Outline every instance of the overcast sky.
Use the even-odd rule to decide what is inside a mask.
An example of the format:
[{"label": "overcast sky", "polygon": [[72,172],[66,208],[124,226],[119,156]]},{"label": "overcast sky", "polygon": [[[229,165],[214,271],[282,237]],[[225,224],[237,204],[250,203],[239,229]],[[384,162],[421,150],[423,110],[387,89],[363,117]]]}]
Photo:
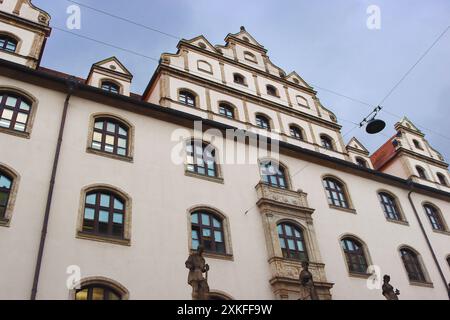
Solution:
[{"label": "overcast sky", "polygon": [[[445,29],[450,23],[450,0],[389,0],[385,1],[343,0],[277,0],[228,0],[224,1],[204,0],[135,0],[131,1],[107,0],[75,0],[81,3],[121,16],[181,38],[189,39],[202,34],[213,44],[223,44],[226,33],[237,33],[241,24],[266,48],[272,61],[288,73],[294,70],[316,89],[323,104],[337,115],[344,134],[356,126],[350,122],[358,123],[377,105]],[[430,143],[450,162],[450,30],[443,37],[383,104],[385,110],[400,116],[405,115],[422,129]],[[134,75],[132,91],[141,94],[157,66],[155,61],[94,42],[54,29],[46,47],[42,65],[78,76],[86,77],[92,64],[110,56],[117,56]],[[175,52],[178,40],[107,16],[81,6],[81,29],[71,31],[158,59],[162,52]],[[345,136],[345,142],[355,135],[372,153],[394,133],[393,124],[400,119],[384,112],[379,116],[387,122],[387,127],[382,134],[371,136],[365,133],[363,129],[355,129]],[[51,25],[66,30],[67,8],[72,2],[65,0],[33,0],[34,4],[50,13],[52,17]],[[369,5],[377,5],[381,10],[381,30],[370,30],[366,23],[369,16],[366,11]],[[324,88],[374,105],[372,107],[332,94]]]}]

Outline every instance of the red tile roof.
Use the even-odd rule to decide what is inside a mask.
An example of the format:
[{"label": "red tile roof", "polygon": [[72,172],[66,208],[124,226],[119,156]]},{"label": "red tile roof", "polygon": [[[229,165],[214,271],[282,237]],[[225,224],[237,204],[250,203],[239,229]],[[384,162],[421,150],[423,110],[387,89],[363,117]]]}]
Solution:
[{"label": "red tile roof", "polygon": [[393,144],[393,139],[397,136],[395,135],[394,135],[376,151],[372,154],[370,158],[375,170],[379,170],[393,158],[394,158],[396,154],[396,150],[394,145]]}]

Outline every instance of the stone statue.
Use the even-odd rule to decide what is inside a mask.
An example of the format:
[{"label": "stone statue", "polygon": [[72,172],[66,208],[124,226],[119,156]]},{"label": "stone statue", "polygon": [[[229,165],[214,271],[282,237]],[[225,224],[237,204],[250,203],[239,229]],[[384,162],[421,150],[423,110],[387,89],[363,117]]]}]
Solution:
[{"label": "stone statue", "polygon": [[398,297],[399,294],[400,296],[400,291],[397,289],[394,290],[393,286],[389,283],[390,281],[390,276],[388,275],[384,275],[383,279],[382,292],[383,296],[388,300],[399,300]]},{"label": "stone statue", "polygon": [[[185,263],[185,267],[189,269],[188,280],[188,284],[192,286],[192,296],[193,300],[207,300],[209,295],[208,276],[209,265],[205,261],[202,255],[204,250],[204,246],[200,245],[196,252],[191,253]],[[206,278],[203,277],[203,273],[206,273]]]},{"label": "stone statue", "polygon": [[303,298],[302,300],[319,300],[314,283],[312,274],[309,270],[309,263],[305,261],[303,263],[302,261],[302,266],[303,270],[300,272],[299,279],[302,287],[305,288],[308,295]]}]

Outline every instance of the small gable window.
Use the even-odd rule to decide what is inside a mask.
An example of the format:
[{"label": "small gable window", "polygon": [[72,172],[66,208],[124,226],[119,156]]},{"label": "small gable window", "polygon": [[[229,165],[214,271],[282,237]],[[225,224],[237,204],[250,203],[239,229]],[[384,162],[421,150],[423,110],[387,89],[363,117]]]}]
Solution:
[{"label": "small gable window", "polygon": [[415,148],[420,149],[418,150],[423,150],[423,148],[419,141],[415,139],[413,141]]},{"label": "small gable window", "polygon": [[245,42],[250,42],[249,38],[245,36],[242,38]]},{"label": "small gable window", "polygon": [[444,186],[448,186],[448,183],[446,177],[441,173],[437,173],[437,176],[440,184]]},{"label": "small gable window", "polygon": [[242,85],[246,85],[246,82],[245,77],[240,74],[236,73],[233,74],[234,83],[236,83]]},{"label": "small gable window", "polygon": [[190,92],[185,90],[182,90],[179,92],[179,96],[178,101],[183,104],[187,106],[194,107],[196,106],[195,97],[195,95],[194,94]]},{"label": "small gable window", "polygon": [[267,94],[273,96],[278,97],[278,90],[272,85],[268,85],[266,86],[267,92]]},{"label": "small gable window", "polygon": [[368,168],[368,165],[366,160],[360,157],[357,157],[356,160],[357,165],[364,168]]},{"label": "small gable window", "polygon": [[270,130],[270,122],[268,118],[262,115],[257,115],[256,118],[256,125],[261,128],[263,129]]},{"label": "small gable window", "polygon": [[233,107],[226,103],[220,103],[219,108],[219,114],[231,119],[235,118],[234,117],[234,111]]},{"label": "small gable window", "polygon": [[290,135],[294,138],[300,140],[304,140],[303,136],[303,132],[302,131],[298,126],[292,125],[290,127]]},{"label": "small gable window", "polygon": [[320,137],[322,146],[323,147],[326,149],[330,150],[334,150],[333,142],[331,138],[325,135],[321,135]]},{"label": "small gable window", "polygon": [[427,175],[425,171],[422,167],[418,166],[416,166],[417,174],[418,172],[419,177],[426,180],[428,179]]},{"label": "small gable window", "polygon": [[17,40],[9,36],[4,35],[0,35],[0,50],[8,51],[11,52],[15,52],[17,47]]},{"label": "small gable window", "polygon": [[101,87],[101,89],[106,91],[109,92],[119,94],[120,92],[120,86],[110,81],[103,81]]}]

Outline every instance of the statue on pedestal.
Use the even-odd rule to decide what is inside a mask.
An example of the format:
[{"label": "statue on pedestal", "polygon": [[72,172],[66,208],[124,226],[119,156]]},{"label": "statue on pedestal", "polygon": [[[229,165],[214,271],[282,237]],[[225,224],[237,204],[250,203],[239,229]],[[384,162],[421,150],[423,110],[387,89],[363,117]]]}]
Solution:
[{"label": "statue on pedestal", "polygon": [[394,287],[389,283],[390,281],[390,276],[388,275],[384,275],[383,279],[382,292],[383,296],[388,300],[399,300],[398,297],[399,294],[400,296],[400,291],[397,289],[396,288],[394,292]]},{"label": "statue on pedestal", "polygon": [[301,263],[303,269],[300,273],[299,278],[301,285],[305,290],[307,293],[307,295],[301,299],[304,300],[319,300],[314,283],[312,274],[309,270],[309,263],[305,261]]},{"label": "statue on pedestal", "polygon": [[[204,250],[204,246],[200,245],[196,252],[191,253],[185,263],[185,267],[189,269],[188,280],[188,284],[192,286],[192,300],[207,300],[209,295],[208,276],[209,265],[205,261],[202,255]],[[206,273],[206,277],[203,277],[203,273]]]}]

